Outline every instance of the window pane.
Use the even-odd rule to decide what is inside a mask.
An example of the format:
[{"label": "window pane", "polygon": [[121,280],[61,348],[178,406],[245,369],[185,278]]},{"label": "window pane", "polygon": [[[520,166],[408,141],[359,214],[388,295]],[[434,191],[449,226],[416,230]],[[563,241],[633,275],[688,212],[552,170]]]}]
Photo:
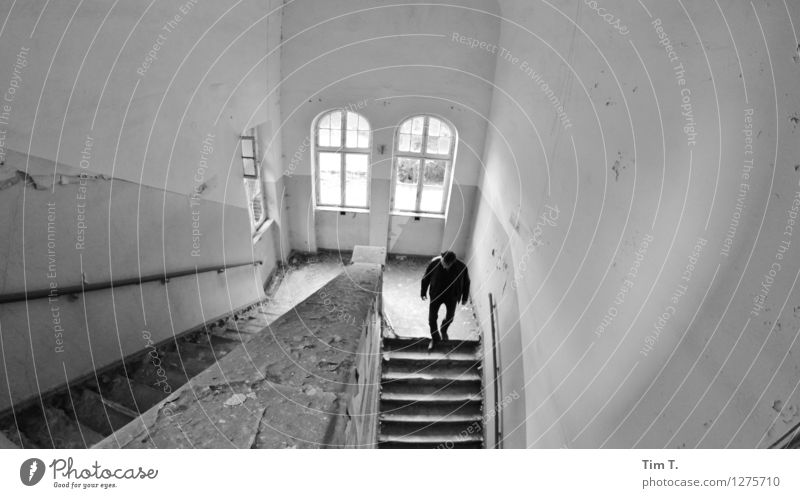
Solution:
[{"label": "window pane", "polygon": [[254,159],[243,158],[243,170],[245,176],[252,177],[257,176],[257,172],[255,163]]},{"label": "window pane", "polygon": [[342,111],[334,111],[322,117],[319,122],[317,135],[318,137],[318,145],[328,147],[337,147],[341,146],[341,127]]},{"label": "window pane", "polygon": [[407,134],[400,134],[399,141],[399,150],[404,152],[408,152],[410,149],[410,140],[411,136]]},{"label": "window pane", "polygon": [[446,137],[452,137],[452,133],[450,129],[446,124],[442,123],[441,123],[439,132],[439,136]]},{"label": "window pane", "polygon": [[412,135],[411,138],[411,146],[410,148],[412,152],[417,152],[417,153],[421,152],[422,144],[422,135]]},{"label": "window pane", "polygon": [[318,132],[318,145],[323,146],[330,146],[330,131],[327,129],[320,129]]},{"label": "window pane", "polygon": [[335,130],[331,130],[330,135],[330,143],[329,145],[333,147],[340,147],[341,145],[341,131],[337,129]]},{"label": "window pane", "polygon": [[341,111],[335,111],[330,114],[330,121],[329,128],[335,130],[341,130],[341,123],[342,115]]},{"label": "window pane", "polygon": [[421,135],[423,131],[424,117],[420,116],[418,117],[413,118],[412,127],[412,133]]},{"label": "window pane", "polygon": [[258,196],[253,198],[251,207],[252,211],[253,221],[254,225],[258,225],[262,220],[264,216],[263,204],[263,200],[259,194]]},{"label": "window pane", "polygon": [[442,206],[443,202],[443,186],[429,185],[424,185],[423,187],[420,206],[420,210],[424,212],[430,212],[439,213],[443,212]]},{"label": "window pane", "polygon": [[255,227],[265,218],[264,202],[261,191],[261,185],[260,180],[254,179],[245,179],[245,191],[249,202],[249,210],[252,222]]},{"label": "window pane", "polygon": [[357,148],[369,148],[369,130],[359,130],[358,133]]},{"label": "window pane", "polygon": [[439,148],[438,153],[442,155],[450,153],[451,141],[451,137],[442,137],[438,139],[438,144]]},{"label": "window pane", "polygon": [[400,128],[400,133],[410,134],[411,132],[411,124],[412,120],[409,119],[403,123],[402,124]]},{"label": "window pane", "polygon": [[426,152],[428,153],[439,154],[439,137],[433,136],[429,136],[426,148]]},{"label": "window pane", "polygon": [[346,130],[346,147],[351,148],[356,148],[358,145],[358,138],[357,131],[353,130]]},{"label": "window pane", "polygon": [[361,131],[369,132],[370,128],[368,123],[366,119],[359,115],[359,119],[358,130]]},{"label": "window pane", "polygon": [[325,114],[320,120],[319,124],[319,128],[330,128],[330,121],[331,115],[329,114]]},{"label": "window pane", "polygon": [[441,160],[426,160],[425,165],[423,183],[426,185],[443,185],[447,166],[447,161]]},{"label": "window pane", "polygon": [[347,206],[356,207],[367,207],[368,188],[368,156],[365,154],[347,154],[345,159],[346,161],[346,171],[345,198]]},{"label": "window pane", "polygon": [[447,166],[447,161],[439,160],[426,160],[423,175],[423,186],[420,207],[420,211],[431,212],[442,212],[444,192],[444,183]]},{"label": "window pane", "polygon": [[319,202],[323,205],[335,205],[337,206],[341,204],[341,159],[339,153],[323,152],[319,154]]},{"label": "window pane", "polygon": [[417,184],[419,175],[419,160],[417,159],[399,157],[397,163],[397,183],[410,183]]},{"label": "window pane", "polygon": [[249,138],[242,138],[242,156],[251,158],[255,157],[253,139]]},{"label": "window pane", "polygon": [[441,122],[437,119],[433,118],[429,118],[429,127],[428,132],[430,136],[438,137],[440,133],[440,124]]},{"label": "window pane", "polygon": [[347,112],[346,119],[346,130],[357,130],[359,122],[359,115],[355,113],[351,112]]},{"label": "window pane", "polygon": [[396,210],[416,211],[416,202],[417,186],[419,178],[419,165],[420,161],[418,159],[404,158],[397,158],[396,188],[395,192],[394,206]]}]

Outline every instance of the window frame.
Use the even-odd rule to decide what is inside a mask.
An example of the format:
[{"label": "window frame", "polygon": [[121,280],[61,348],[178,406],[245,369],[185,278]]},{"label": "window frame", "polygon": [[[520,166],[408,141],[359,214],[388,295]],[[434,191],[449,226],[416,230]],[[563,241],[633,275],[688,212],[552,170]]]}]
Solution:
[{"label": "window frame", "polygon": [[[416,114],[402,120],[398,126],[395,135],[395,147],[393,148],[392,173],[391,177],[392,185],[391,213],[396,215],[415,216],[446,216],[451,190],[451,178],[455,161],[455,152],[458,136],[455,126],[449,121],[439,116],[430,114]],[[422,194],[424,187],[424,169],[426,160],[444,160],[447,164],[443,181],[443,192],[441,209],[437,211],[425,211],[421,209]],[[400,158],[414,159],[419,160],[419,169],[417,183],[415,206],[414,210],[398,209],[395,205],[397,194],[397,186],[398,162]],[[451,135],[451,143],[447,154],[436,154],[427,152],[429,121],[431,117],[438,120],[450,129]],[[399,151],[401,129],[404,124],[420,117],[424,117],[420,152],[406,151]]]},{"label": "window frame", "polygon": [[[315,192],[313,197],[315,210],[323,210],[368,212],[371,206],[372,148],[372,127],[370,122],[363,114],[344,108],[329,109],[321,114],[314,120],[312,127],[313,134],[314,188]],[[348,154],[361,154],[366,156],[367,162],[367,177],[366,206],[354,206],[346,204],[347,171],[346,158]],[[339,169],[340,177],[340,204],[323,204],[320,199],[321,190],[320,185],[320,157],[321,153],[338,153],[340,157]],[[341,140],[339,146],[323,146],[319,144],[320,123],[324,117],[340,111],[340,120]],[[368,129],[367,136],[367,145],[363,147],[347,147],[347,113],[353,113],[361,120],[365,121]]]},{"label": "window frame", "polygon": [[[240,136],[240,142],[243,173],[243,177],[252,179],[259,178],[259,169],[257,157],[255,130],[251,129],[249,135],[244,135]],[[243,141],[250,140],[252,145],[253,156],[246,156],[244,152]],[[251,174],[248,173],[244,165],[245,163],[245,159],[249,159],[253,161],[254,168],[254,172]]]},{"label": "window frame", "polygon": [[[251,128],[248,135],[242,135],[239,137],[240,157],[242,161],[243,182],[247,201],[247,208],[253,236],[257,235],[259,231],[269,219],[267,211],[267,202],[258,159],[257,136],[255,128]],[[253,202],[257,195],[260,197],[262,215],[260,219],[256,221],[253,209]],[[245,155],[243,143],[246,139],[252,142],[252,156]],[[253,160],[254,172],[251,174],[246,170],[245,163],[246,158]],[[253,182],[257,187],[255,192],[251,194],[250,189],[249,182]]]}]

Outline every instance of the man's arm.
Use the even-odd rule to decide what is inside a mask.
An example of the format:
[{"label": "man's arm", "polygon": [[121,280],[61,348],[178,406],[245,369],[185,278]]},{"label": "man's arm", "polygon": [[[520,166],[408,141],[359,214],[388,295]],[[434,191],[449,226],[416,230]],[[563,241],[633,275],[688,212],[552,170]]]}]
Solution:
[{"label": "man's arm", "polygon": [[421,298],[425,299],[427,295],[430,282],[432,275],[437,263],[437,259],[433,259],[428,265],[425,272],[421,282]]},{"label": "man's arm", "polygon": [[462,275],[462,284],[461,288],[462,292],[461,297],[461,304],[466,304],[468,300],[469,296],[470,285],[470,281],[466,265],[464,265]]}]

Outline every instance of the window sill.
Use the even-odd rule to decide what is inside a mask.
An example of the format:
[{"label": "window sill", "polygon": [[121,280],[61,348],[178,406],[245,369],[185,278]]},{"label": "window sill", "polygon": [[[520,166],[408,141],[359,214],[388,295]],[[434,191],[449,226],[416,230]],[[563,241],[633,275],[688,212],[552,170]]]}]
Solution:
[{"label": "window sill", "polygon": [[328,206],[316,206],[315,209],[319,211],[344,212],[348,212],[366,214],[370,214],[370,209],[366,208],[344,207]]},{"label": "window sill", "polygon": [[439,219],[443,220],[447,218],[444,214],[430,213],[419,212],[397,211],[392,211],[389,215],[396,216],[400,216],[418,218],[424,218]]},{"label": "window sill", "polygon": [[257,243],[268,230],[275,221],[268,218],[259,226],[252,236],[252,240],[253,244]]}]

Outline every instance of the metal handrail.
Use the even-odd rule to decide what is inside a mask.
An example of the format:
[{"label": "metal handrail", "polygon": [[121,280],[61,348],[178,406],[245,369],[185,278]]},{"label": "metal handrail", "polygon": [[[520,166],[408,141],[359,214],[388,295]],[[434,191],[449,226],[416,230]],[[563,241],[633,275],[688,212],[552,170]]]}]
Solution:
[{"label": "metal handrail", "polygon": [[493,381],[494,389],[494,423],[495,435],[494,448],[498,449],[502,448],[502,406],[500,401],[501,395],[501,386],[500,353],[495,322],[495,315],[496,305],[493,298],[493,294],[489,293],[489,304],[492,344],[494,377]]},{"label": "metal handrail", "polygon": [[[784,449],[792,447],[797,447],[792,445],[797,445],[799,441],[798,438],[800,435],[800,423],[795,424],[789,431],[776,441],[776,442],[769,446],[769,449],[781,448]],[[780,444],[788,437],[789,439],[784,444]]]},{"label": "metal handrail", "polygon": [[221,273],[229,269],[245,266],[252,266],[262,265],[264,261],[258,260],[252,262],[204,267],[177,271],[169,273],[155,274],[142,277],[137,277],[105,282],[75,285],[38,290],[27,292],[19,292],[0,295],[0,304],[24,301],[67,295],[73,295],[93,291],[132,285],[140,285],[147,282],[158,281],[166,284],[170,279],[214,271]]}]

